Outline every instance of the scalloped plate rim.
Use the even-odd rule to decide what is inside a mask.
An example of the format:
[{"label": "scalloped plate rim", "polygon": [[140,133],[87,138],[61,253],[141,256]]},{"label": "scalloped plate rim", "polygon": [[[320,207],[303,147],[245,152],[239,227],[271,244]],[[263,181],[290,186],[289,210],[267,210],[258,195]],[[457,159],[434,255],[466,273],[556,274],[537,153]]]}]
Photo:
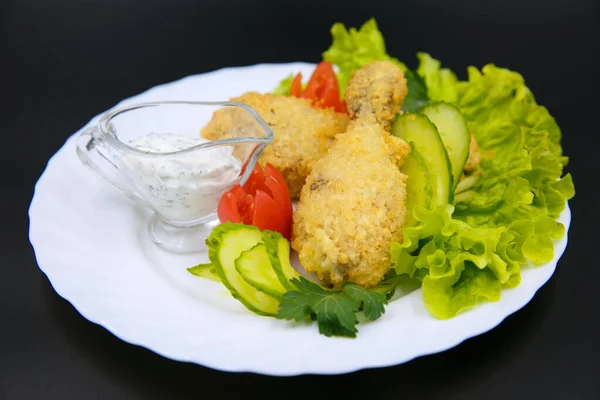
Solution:
[{"label": "scalloped plate rim", "polygon": [[[292,366],[284,371],[275,371],[267,366],[255,365],[251,367],[239,367],[212,359],[193,359],[156,348],[135,337],[122,333],[119,328],[111,325],[95,317],[93,310],[85,309],[76,296],[61,287],[59,275],[53,275],[50,268],[40,258],[38,236],[34,229],[37,225],[32,221],[39,206],[39,187],[42,180],[47,178],[47,173],[59,157],[63,156],[70,143],[82,129],[67,139],[64,144],[49,160],[45,169],[36,183],[30,207],[28,213],[30,221],[29,239],[32,245],[37,263],[40,269],[47,277],[57,294],[66,300],[87,320],[104,328],[115,336],[128,343],[145,348],[166,358],[181,362],[193,363],[214,369],[229,372],[246,372],[277,376],[292,376],[306,374],[339,374],[348,373],[364,369],[381,368],[401,364],[420,357],[445,351],[457,346],[466,340],[492,330],[501,323],[505,318],[521,309],[534,297],[537,292],[553,275],[558,261],[566,249],[571,218],[568,203],[561,217],[566,229],[565,237],[556,243],[554,260],[535,269],[543,268],[545,273],[533,290],[522,296],[516,304],[491,318],[485,324],[461,336],[440,342],[437,346],[433,345],[427,350],[416,351],[403,356],[393,356],[377,361],[356,362],[352,365],[321,365],[317,368],[313,367]],[[150,93],[166,89],[174,85],[180,85],[189,80],[216,76],[233,72],[235,74],[258,69],[270,68],[280,71],[302,69],[306,70],[312,68],[314,64],[299,62],[282,64],[259,64],[240,67],[228,67],[201,74],[188,76],[175,81],[155,86],[137,95],[117,103],[115,107],[148,95]],[[86,126],[99,118],[103,112],[90,120]],[[289,74],[276,75],[276,81]],[[326,339],[330,340],[348,340],[346,339]]]}]

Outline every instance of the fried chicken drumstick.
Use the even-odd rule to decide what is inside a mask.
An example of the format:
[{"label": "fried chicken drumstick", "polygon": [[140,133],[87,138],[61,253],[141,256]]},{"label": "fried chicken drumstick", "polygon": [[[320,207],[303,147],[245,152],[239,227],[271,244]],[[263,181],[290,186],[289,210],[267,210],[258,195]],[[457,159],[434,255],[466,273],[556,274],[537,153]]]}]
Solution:
[{"label": "fried chicken drumstick", "polygon": [[[251,107],[270,125],[274,132],[274,141],[266,147],[259,159],[259,163],[264,166],[267,162],[271,164],[281,172],[288,186],[291,198],[298,198],[307,176],[316,162],[325,155],[333,143],[335,135],[346,130],[349,122],[348,115],[336,112],[331,109],[323,109],[312,106],[310,100],[287,96],[249,92],[230,100],[243,102]],[[242,110],[233,108],[225,108],[215,112],[212,119],[202,130],[201,136],[207,139],[214,140],[240,136],[244,136],[244,132],[236,129],[236,113],[246,113]]]},{"label": "fried chicken drumstick", "polygon": [[307,271],[315,272],[323,282],[339,288],[344,282],[350,281],[365,287],[376,285],[390,269],[391,264],[389,251],[391,242],[402,240],[402,229],[406,213],[406,175],[402,174],[399,168],[410,151],[409,145],[401,139],[390,135],[388,131],[407,93],[406,80],[402,71],[390,61],[377,61],[367,65],[353,75],[346,90],[346,102],[352,120],[346,132],[338,135],[328,153],[315,164],[307,178],[294,214],[293,240],[292,246],[299,254],[300,262]]}]

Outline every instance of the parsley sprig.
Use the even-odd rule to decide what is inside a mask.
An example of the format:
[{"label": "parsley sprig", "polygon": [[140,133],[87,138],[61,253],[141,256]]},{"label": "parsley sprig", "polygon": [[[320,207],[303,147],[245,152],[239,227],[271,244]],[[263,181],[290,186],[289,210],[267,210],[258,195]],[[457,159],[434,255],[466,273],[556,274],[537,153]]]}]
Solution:
[{"label": "parsley sprig", "polygon": [[367,320],[373,321],[381,317],[385,312],[385,306],[393,295],[397,282],[397,276],[392,270],[380,284],[368,290],[353,283],[345,283],[340,291],[325,289],[303,277],[291,279],[297,290],[287,292],[283,296],[276,317],[280,319],[300,321],[308,319],[318,322],[319,333],[329,337],[333,336],[356,337],[358,320],[356,314],[361,310]]}]

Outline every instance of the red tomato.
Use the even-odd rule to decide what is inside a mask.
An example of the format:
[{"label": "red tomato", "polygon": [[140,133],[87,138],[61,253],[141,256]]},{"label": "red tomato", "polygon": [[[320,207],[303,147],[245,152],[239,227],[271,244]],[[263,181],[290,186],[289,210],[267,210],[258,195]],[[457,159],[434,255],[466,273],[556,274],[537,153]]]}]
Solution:
[{"label": "red tomato", "polygon": [[284,226],[287,230],[284,232],[280,232],[283,236],[287,238],[291,237],[291,230],[293,222],[293,209],[291,200],[287,186],[283,177],[278,170],[271,165],[267,163],[264,170],[265,180],[265,185],[270,191],[275,202],[279,207],[281,212],[281,216],[284,222]]},{"label": "red tomato", "polygon": [[311,100],[314,105],[321,108],[333,108],[336,112],[347,113],[347,109],[344,102],[340,99],[338,81],[332,66],[329,62],[322,61],[318,64],[303,92],[301,86],[301,74],[296,75],[292,83],[290,90],[290,95],[297,97],[305,98]]},{"label": "red tomato", "polygon": [[322,88],[321,92],[319,95],[319,100],[321,103],[321,107],[325,108],[328,107],[332,107],[337,112],[343,112],[342,103],[339,96],[339,89],[337,84],[337,80],[333,77],[328,79],[328,80]]},{"label": "red tomato", "polygon": [[300,97],[302,92],[302,82],[301,84],[302,78],[302,74],[298,73],[294,78],[291,85],[290,90],[290,94],[291,96]]},{"label": "red tomato", "polygon": [[285,222],[282,216],[280,208],[272,197],[262,190],[257,190],[254,203],[254,212],[252,218],[252,224],[262,230],[269,230],[281,233],[284,237],[289,238],[288,229],[285,225]]},{"label": "red tomato", "polygon": [[223,195],[219,203],[217,211],[219,219],[222,223],[226,222],[241,223],[255,226],[262,230],[270,230],[279,232],[288,239],[291,237],[292,219],[292,205],[287,186],[281,174],[270,164],[266,164],[264,171],[257,163],[249,178],[243,186],[237,185]]},{"label": "red tomato", "polygon": [[241,222],[242,219],[239,210],[238,203],[238,199],[232,190],[224,194],[220,200],[217,211],[218,216],[221,222],[229,221],[234,222]]},{"label": "red tomato", "polygon": [[254,168],[250,176],[244,185],[243,189],[246,193],[255,194],[257,189],[265,190],[264,179],[264,174],[261,166],[257,163]]},{"label": "red tomato", "polygon": [[315,69],[301,97],[310,99],[315,100],[319,99],[323,91],[327,86],[331,84],[330,79],[331,77],[335,78],[335,74],[332,65],[329,63],[324,61],[319,63]]}]

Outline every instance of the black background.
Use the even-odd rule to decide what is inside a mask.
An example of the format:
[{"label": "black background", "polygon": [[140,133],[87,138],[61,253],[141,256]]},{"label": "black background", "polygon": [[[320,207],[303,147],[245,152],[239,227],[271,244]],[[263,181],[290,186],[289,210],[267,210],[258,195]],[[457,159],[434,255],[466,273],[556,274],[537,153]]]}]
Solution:
[{"label": "black background", "polygon": [[[62,0],[10,0],[1,2],[2,139],[2,229],[0,272],[0,399],[103,399],[144,398],[153,399],[218,397],[315,398],[496,399],[513,398],[600,399],[600,271],[597,260],[598,188],[597,118],[598,68],[592,57],[598,50],[598,2],[594,0],[538,0],[502,1],[464,0],[396,1],[296,2],[272,1]],[[425,49],[464,78],[465,66],[490,62],[522,72],[540,104],[546,105],[562,127],[564,150],[572,158],[568,169],[574,176],[578,195],[570,202],[573,214],[570,242],[554,276],[525,308],[505,320],[500,326],[447,352],[422,358],[400,366],[331,377],[315,376],[275,378],[249,374],[230,374],[165,359],[146,350],[125,343],[80,316],[70,304],[58,296],[37,266],[29,241],[27,211],[35,183],[50,156],[89,119],[120,101],[158,84],[222,67],[266,62],[317,61],[330,43],[329,27],[337,21],[356,27],[374,15],[387,41],[388,52],[414,67],[414,52]]]}]

